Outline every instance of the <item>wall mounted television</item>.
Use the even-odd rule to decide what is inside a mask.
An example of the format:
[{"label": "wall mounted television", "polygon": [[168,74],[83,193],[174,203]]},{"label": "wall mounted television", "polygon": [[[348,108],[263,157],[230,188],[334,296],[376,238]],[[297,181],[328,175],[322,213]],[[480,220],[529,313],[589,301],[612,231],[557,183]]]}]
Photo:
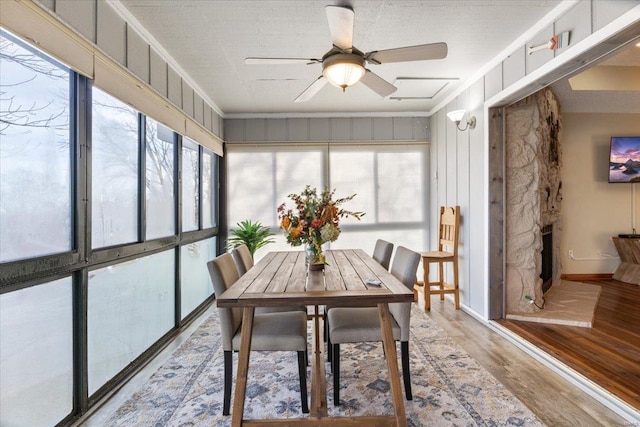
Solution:
[{"label": "wall mounted television", "polygon": [[609,183],[636,183],[640,182],[640,136],[636,137],[611,137],[609,167]]}]

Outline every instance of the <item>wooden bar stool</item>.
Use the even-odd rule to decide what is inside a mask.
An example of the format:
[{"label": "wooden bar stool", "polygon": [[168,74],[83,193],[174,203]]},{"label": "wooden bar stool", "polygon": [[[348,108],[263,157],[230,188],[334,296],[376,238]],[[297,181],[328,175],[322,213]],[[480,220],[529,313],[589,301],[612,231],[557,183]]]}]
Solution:
[{"label": "wooden bar stool", "polygon": [[[452,207],[447,207],[441,206],[440,211],[439,236],[438,243],[438,251],[421,252],[424,274],[422,283],[417,282],[414,287],[415,298],[417,301],[417,293],[422,289],[425,302],[425,310],[430,310],[430,298],[432,294],[440,295],[440,299],[443,300],[445,294],[454,294],[455,309],[459,309],[458,256],[458,246],[460,215],[460,206]],[[449,283],[445,282],[444,271],[444,263],[452,262],[453,268],[453,283]],[[438,263],[438,280],[435,282],[429,282],[429,269],[431,263]]]}]

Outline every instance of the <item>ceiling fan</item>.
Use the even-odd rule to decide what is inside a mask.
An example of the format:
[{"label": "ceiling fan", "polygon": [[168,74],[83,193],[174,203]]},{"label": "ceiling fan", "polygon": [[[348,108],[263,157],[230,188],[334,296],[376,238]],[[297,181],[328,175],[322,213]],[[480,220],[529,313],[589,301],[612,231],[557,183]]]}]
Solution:
[{"label": "ceiling fan", "polygon": [[245,64],[264,64],[277,65],[304,64],[308,65],[318,63],[322,64],[322,74],[293,101],[304,102],[309,100],[323,88],[327,82],[345,90],[359,81],[382,97],[388,96],[396,91],[396,87],[365,67],[366,63],[377,65],[385,63],[428,60],[446,58],[448,50],[446,43],[435,43],[389,49],[364,53],[352,45],[353,35],[354,11],[350,6],[325,6],[333,47],[320,58],[278,58],[250,57],[245,59]]}]

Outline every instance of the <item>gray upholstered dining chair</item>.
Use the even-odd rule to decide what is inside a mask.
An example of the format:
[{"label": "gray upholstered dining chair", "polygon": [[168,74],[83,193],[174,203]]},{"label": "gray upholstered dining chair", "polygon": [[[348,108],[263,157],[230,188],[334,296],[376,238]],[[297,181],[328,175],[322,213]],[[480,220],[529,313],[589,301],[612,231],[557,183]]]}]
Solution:
[{"label": "gray upholstered dining chair", "polygon": [[393,250],[394,245],[386,240],[378,239],[375,245],[372,257],[375,260],[387,270],[389,270],[389,267]]},{"label": "gray upholstered dining chair", "polygon": [[[388,271],[393,249],[394,245],[391,243],[381,239],[377,239],[372,256],[372,258]],[[328,335],[327,337],[328,330],[326,313],[328,312],[330,308],[329,306],[325,306],[324,327],[324,340],[327,341]],[[333,361],[332,360],[332,355],[330,351],[327,356],[329,362]]]},{"label": "gray upholstered dining chair", "polygon": [[[340,370],[340,344],[365,342],[382,341],[379,316],[377,307],[332,307],[328,312],[328,346],[331,353],[331,363],[333,374],[333,386],[334,405],[340,405],[339,394],[340,384],[339,380]],[[403,377],[406,399],[412,400],[409,363],[409,351],[410,319],[411,303],[389,303],[389,310],[392,316],[391,322],[394,340],[401,342],[401,356]],[[391,274],[403,283],[409,289],[413,289],[420,258],[419,254],[399,245],[391,267]]]},{"label": "gray upholstered dining chair", "polygon": [[246,244],[241,244],[233,249],[231,252],[239,274],[241,276],[245,274],[254,264],[254,261],[251,252]]},{"label": "gray upholstered dining chair", "polygon": [[[251,345],[251,351],[297,351],[302,413],[308,413],[306,372],[307,356],[307,314],[300,311],[292,311],[272,313],[259,313],[257,309],[254,316]],[[220,326],[224,358],[224,386],[223,415],[229,415],[232,377],[232,352],[239,350],[241,339],[242,308],[226,308],[218,307],[220,315]],[[231,253],[225,253],[208,262],[207,265],[216,295],[221,295],[237,281],[239,276]]]}]

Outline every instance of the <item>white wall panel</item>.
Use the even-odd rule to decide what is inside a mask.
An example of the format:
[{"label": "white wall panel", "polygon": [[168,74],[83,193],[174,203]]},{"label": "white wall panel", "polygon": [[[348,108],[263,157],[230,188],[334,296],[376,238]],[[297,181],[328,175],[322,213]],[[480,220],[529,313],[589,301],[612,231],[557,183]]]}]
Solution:
[{"label": "white wall panel", "polygon": [[213,109],[205,102],[203,102],[203,126],[210,131],[212,131],[212,123]]},{"label": "white wall panel", "polygon": [[484,251],[484,244],[485,234],[484,227],[486,219],[485,210],[485,173],[486,153],[484,141],[484,110],[483,106],[484,80],[480,80],[470,87],[470,112],[476,116],[476,128],[469,133],[469,202],[466,216],[465,225],[468,230],[467,256],[469,261],[468,270],[468,281],[465,290],[466,304],[479,313],[484,312],[486,293],[484,289],[485,266],[486,258]]},{"label": "white wall panel", "polygon": [[264,141],[266,133],[266,119],[250,119],[246,121],[246,127],[245,131],[246,141],[253,141],[251,142],[260,141]]},{"label": "white wall panel", "polygon": [[222,117],[219,115],[214,111],[213,110],[212,123],[212,131],[216,136],[217,134],[220,138],[224,138],[225,136]]},{"label": "white wall panel", "polygon": [[309,137],[310,141],[329,141],[330,135],[329,118],[319,118],[317,119],[311,119],[309,122]]},{"label": "white wall panel", "polygon": [[309,119],[305,118],[293,118],[291,119],[287,119],[287,130],[288,134],[287,136],[289,141],[298,141],[303,142],[309,140]]},{"label": "white wall panel", "polygon": [[358,141],[369,141],[373,140],[373,118],[354,118],[352,128],[352,136],[353,140]]},{"label": "white wall panel", "polygon": [[385,118],[377,117],[373,119],[373,140],[380,141],[388,141],[394,139],[393,126],[393,118]]},{"label": "white wall panel", "polygon": [[64,20],[72,26],[87,39],[93,42],[96,42],[96,4],[95,0],[88,1],[86,0],[57,0],[55,4],[55,12]]},{"label": "white wall panel", "polygon": [[[591,5],[592,9],[592,28],[593,32],[599,30],[617,18],[638,5],[638,0],[613,0],[609,1],[593,0]],[[587,2],[587,0],[582,1]]]},{"label": "white wall panel", "polygon": [[[571,46],[576,44],[587,37],[592,34],[591,15],[591,2],[584,0],[570,10],[555,23],[555,34],[559,34],[565,31],[570,31],[570,40],[568,46],[555,51],[555,57],[561,54]],[[594,3],[602,3],[602,1],[597,1]]]},{"label": "white wall panel", "polygon": [[352,120],[347,118],[332,118],[330,122],[331,130],[331,141],[347,141],[351,140],[351,132]]},{"label": "white wall panel", "polygon": [[224,121],[225,137],[225,141],[246,141],[245,126],[245,120],[237,119],[228,119]]},{"label": "white wall panel", "polygon": [[38,0],[38,3],[45,8],[50,10],[52,12],[56,11],[55,10],[55,0]]},{"label": "white wall panel", "polygon": [[157,92],[168,99],[168,77],[167,64],[155,50],[151,48],[150,53],[150,84]]},{"label": "white wall panel", "polygon": [[189,117],[194,117],[194,91],[186,81],[182,79],[182,109]]},{"label": "white wall panel", "polygon": [[182,80],[178,73],[169,65],[167,68],[167,85],[168,99],[175,105],[179,108],[182,108]]},{"label": "white wall panel", "polygon": [[144,82],[149,83],[150,79],[150,72],[149,68],[150,64],[150,58],[149,45],[136,32],[129,28],[127,29],[127,68],[134,74]]},{"label": "white wall panel", "polygon": [[507,88],[511,85],[525,76],[525,48],[524,46],[512,54],[506,59],[503,62],[503,88]]},{"label": "white wall panel", "polygon": [[266,121],[266,128],[267,136],[265,140],[275,142],[281,142],[286,141],[287,135],[287,119],[271,119]]},{"label": "white wall panel", "polygon": [[101,1],[97,3],[97,38],[96,42],[99,47],[116,61],[122,65],[126,65],[126,22],[105,2]]},{"label": "white wall panel", "polygon": [[420,139],[415,137],[414,133],[413,122],[412,118],[408,117],[397,117],[393,119],[393,133],[392,140],[405,140],[410,141]]},{"label": "white wall panel", "polygon": [[204,126],[204,102],[202,98],[198,94],[194,92],[193,97],[193,117],[195,121]]},{"label": "white wall panel", "polygon": [[503,82],[502,63],[496,66],[491,70],[484,76],[484,100],[488,99],[492,97],[498,93],[503,89]]}]

